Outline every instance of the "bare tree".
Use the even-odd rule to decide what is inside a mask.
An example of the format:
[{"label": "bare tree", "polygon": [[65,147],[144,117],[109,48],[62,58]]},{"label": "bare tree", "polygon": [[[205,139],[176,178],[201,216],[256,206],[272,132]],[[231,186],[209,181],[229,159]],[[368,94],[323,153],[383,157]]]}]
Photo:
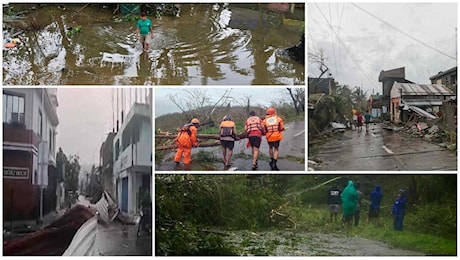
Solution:
[{"label": "bare tree", "polygon": [[223,94],[215,101],[208,95],[206,89],[195,89],[191,90],[184,90],[183,92],[174,94],[169,94],[168,97],[181,111],[186,114],[190,117],[198,117],[203,124],[207,122],[212,119],[213,114],[218,106],[219,107],[228,106],[234,99],[230,95],[232,89],[225,90]]},{"label": "bare tree", "polygon": [[297,115],[300,115],[301,112],[305,112],[305,88],[297,88],[291,89],[293,88],[287,88],[288,91],[293,102],[295,110]]},{"label": "bare tree", "polygon": [[320,49],[319,52],[320,53],[308,53],[309,57],[309,63],[312,64],[318,64],[318,69],[320,70],[321,74],[317,77],[320,78],[330,69],[326,66],[325,62],[324,49]]}]

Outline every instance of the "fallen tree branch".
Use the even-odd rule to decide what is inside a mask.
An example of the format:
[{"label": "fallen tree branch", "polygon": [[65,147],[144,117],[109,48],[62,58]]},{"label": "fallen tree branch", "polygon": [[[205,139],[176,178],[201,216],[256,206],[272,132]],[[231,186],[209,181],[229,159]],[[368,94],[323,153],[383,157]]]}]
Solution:
[{"label": "fallen tree branch", "polygon": [[[155,147],[155,151],[159,151],[173,149],[177,148],[177,145],[163,145],[165,146],[161,146]],[[220,141],[216,141],[212,143],[199,143],[198,148],[203,147],[209,147],[220,146]]]},{"label": "fallen tree branch", "polygon": [[[197,134],[197,138],[200,139],[214,139],[218,140],[220,139],[220,135],[216,134]],[[159,134],[155,134],[155,138],[164,139],[174,139],[178,136],[176,135],[171,135]],[[236,135],[237,141],[240,140],[247,138],[245,133],[241,133],[241,134]]]}]

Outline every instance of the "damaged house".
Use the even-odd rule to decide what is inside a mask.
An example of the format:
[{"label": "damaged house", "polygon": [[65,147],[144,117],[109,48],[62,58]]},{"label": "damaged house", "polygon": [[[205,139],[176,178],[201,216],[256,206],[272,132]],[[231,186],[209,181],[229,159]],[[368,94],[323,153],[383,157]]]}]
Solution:
[{"label": "damaged house", "polygon": [[449,102],[453,99],[455,99],[455,95],[452,90],[441,84],[424,84],[404,83],[394,82],[391,89],[390,100],[390,120],[396,123],[407,122],[413,114],[423,118],[434,119],[438,117],[443,102]]}]

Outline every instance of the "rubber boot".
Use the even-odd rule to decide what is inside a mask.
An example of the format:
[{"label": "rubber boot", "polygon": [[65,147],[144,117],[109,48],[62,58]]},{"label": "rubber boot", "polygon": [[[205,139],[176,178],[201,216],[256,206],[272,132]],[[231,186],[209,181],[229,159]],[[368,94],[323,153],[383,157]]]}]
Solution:
[{"label": "rubber boot", "polygon": [[279,171],[279,168],[277,166],[277,160],[272,160],[274,161],[273,164],[272,170]]},{"label": "rubber boot", "polygon": [[273,169],[274,165],[273,167],[274,163],[274,159],[272,157],[271,160],[269,164],[271,168],[272,171]]}]

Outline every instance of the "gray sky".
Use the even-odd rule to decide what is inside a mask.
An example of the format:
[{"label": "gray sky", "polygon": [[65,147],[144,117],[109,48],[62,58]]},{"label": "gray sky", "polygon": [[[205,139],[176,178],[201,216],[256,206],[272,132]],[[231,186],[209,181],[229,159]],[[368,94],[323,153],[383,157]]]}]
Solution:
[{"label": "gray sky", "polygon": [[252,105],[260,105],[265,107],[270,105],[272,101],[277,102],[284,100],[290,103],[290,98],[286,88],[268,88],[254,87],[246,88],[236,87],[232,88],[226,87],[212,88],[207,88],[203,89],[197,88],[189,88],[185,89],[181,88],[155,88],[155,117],[174,112],[180,112],[177,106],[172,102],[168,96],[170,94],[178,94],[178,96],[182,95],[184,98],[188,96],[184,90],[189,90],[193,91],[193,89],[202,90],[206,91],[206,95],[210,97],[213,101],[217,101],[219,97],[221,97],[226,90],[231,89],[230,96],[237,100],[230,105],[238,105],[238,102],[242,102],[250,94]]},{"label": "gray sky", "polygon": [[[308,39],[308,53],[318,53],[319,48],[324,50],[325,62],[336,81],[341,85],[357,86],[361,87],[371,95],[373,87],[375,92],[382,93],[381,86],[378,77],[381,70],[388,70],[400,67],[406,67],[406,79],[418,83],[430,83],[429,78],[439,72],[457,66],[456,60],[446,56],[456,57],[456,51],[457,3],[355,3],[360,7],[397,28],[393,28],[350,3],[308,3],[307,35]],[[317,77],[321,74],[317,64],[312,64],[309,54],[308,76]],[[406,34],[438,50],[433,50],[410,38]],[[364,73],[360,71],[356,63],[360,66]]]},{"label": "gray sky", "polygon": [[[114,119],[113,110],[117,111],[116,106],[116,89],[103,87],[93,88],[72,88],[62,87],[58,89],[58,99],[59,105],[57,109],[59,124],[57,130],[57,148],[61,147],[66,155],[78,155],[80,158],[80,164],[99,164],[99,150],[108,133],[112,131]],[[124,97],[125,117],[129,109],[130,104],[134,102],[135,89],[124,89]],[[121,89],[119,92],[119,112],[121,109]],[[114,108],[112,111],[112,94],[114,97]],[[145,91],[142,96],[142,101],[144,101],[145,95]],[[138,91],[138,101],[141,95]]]}]

